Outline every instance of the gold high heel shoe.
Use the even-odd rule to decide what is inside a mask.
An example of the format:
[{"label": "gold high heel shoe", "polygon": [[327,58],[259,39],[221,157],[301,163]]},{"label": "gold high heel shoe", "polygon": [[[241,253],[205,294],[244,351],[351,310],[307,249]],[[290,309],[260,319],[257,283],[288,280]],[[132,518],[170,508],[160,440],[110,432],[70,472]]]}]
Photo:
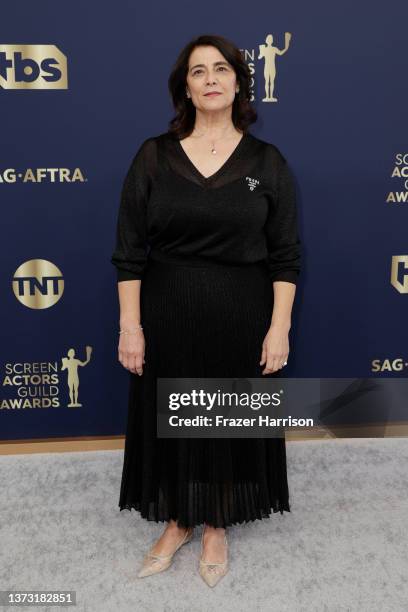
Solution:
[{"label": "gold high heel shoe", "polygon": [[150,551],[145,555],[142,567],[138,575],[139,578],[145,577],[164,571],[171,565],[174,555],[179,548],[192,540],[194,532],[194,528],[189,528],[175,549],[172,554],[166,556],[154,554]]},{"label": "gold high heel shoe", "polygon": [[227,553],[226,560],[221,563],[207,562],[203,560],[203,550],[204,528],[202,532],[201,543],[201,556],[199,564],[199,572],[201,576],[204,580],[208,586],[212,587],[216,585],[221,578],[228,572],[228,544],[227,539],[225,533],[224,536],[225,544],[227,549]]}]

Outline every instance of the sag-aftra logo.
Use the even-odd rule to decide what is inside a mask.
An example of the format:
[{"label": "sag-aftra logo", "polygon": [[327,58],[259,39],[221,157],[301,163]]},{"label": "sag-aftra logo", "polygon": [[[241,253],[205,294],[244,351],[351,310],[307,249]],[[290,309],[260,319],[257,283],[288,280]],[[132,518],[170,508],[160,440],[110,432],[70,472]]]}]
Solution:
[{"label": "sag-aftra logo", "polygon": [[55,45],[0,45],[0,89],[68,89],[67,58]]}]

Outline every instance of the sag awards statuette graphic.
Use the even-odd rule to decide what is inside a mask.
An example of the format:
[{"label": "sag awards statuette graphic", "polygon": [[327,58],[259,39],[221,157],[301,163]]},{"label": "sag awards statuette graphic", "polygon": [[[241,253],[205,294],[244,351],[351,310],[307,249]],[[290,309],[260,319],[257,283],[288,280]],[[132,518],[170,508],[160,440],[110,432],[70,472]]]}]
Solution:
[{"label": "sag awards statuette graphic", "polygon": [[83,405],[78,402],[78,391],[79,385],[78,366],[86,366],[90,361],[92,350],[92,346],[86,346],[86,360],[84,361],[75,358],[75,351],[72,347],[68,352],[68,357],[63,357],[61,370],[68,370],[68,380],[67,380],[69,391],[70,402],[67,407],[80,407]]},{"label": "sag awards statuette graphic", "polygon": [[64,290],[64,281],[62,273],[56,265],[49,261],[44,259],[32,259],[21,264],[17,269],[12,280],[14,293],[18,301],[25,306],[34,309],[43,309],[51,307],[58,302],[62,295]]},{"label": "sag awards statuette graphic", "polygon": [[28,90],[68,89],[67,58],[55,45],[43,44],[0,44],[0,88],[7,90],[23,89]]},{"label": "sag awards statuette graphic", "polygon": [[280,49],[272,45],[273,39],[273,34],[268,34],[265,40],[266,44],[259,45],[259,52],[258,59],[264,59],[265,97],[261,100],[264,102],[276,102],[277,98],[273,95],[274,91],[276,72],[276,55],[281,56],[288,50],[290,41],[292,36],[291,32],[285,32],[285,45],[283,49]]}]

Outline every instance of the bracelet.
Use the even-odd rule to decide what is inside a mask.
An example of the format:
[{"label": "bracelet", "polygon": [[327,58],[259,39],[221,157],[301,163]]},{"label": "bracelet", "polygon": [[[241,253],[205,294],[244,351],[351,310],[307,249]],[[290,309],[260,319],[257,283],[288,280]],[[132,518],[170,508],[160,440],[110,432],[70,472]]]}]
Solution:
[{"label": "bracelet", "polygon": [[[118,332],[120,333],[118,334],[134,334],[139,332],[137,331],[122,330]],[[143,329],[142,325],[139,324],[139,329]]]}]

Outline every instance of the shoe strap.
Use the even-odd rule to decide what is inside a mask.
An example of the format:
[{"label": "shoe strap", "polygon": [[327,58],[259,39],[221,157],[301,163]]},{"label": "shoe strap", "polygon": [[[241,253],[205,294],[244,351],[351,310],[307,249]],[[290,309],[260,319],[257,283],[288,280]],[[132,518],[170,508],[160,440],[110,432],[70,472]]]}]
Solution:
[{"label": "shoe strap", "polygon": [[148,552],[147,555],[149,557],[160,560],[165,560],[170,559],[173,555],[162,556],[160,555],[154,554],[150,552]]},{"label": "shoe strap", "polygon": [[200,563],[204,565],[209,566],[215,565],[218,566],[222,565],[226,565],[228,560],[227,560],[223,562],[218,563],[214,562],[207,562],[200,559]]},{"label": "shoe strap", "polygon": [[149,552],[148,551],[147,556],[157,559],[162,560],[167,560],[172,558],[175,553],[185,542],[188,538],[192,536],[193,532],[190,533],[186,532],[186,533],[183,537],[183,538],[179,543],[174,551],[174,552],[169,555],[163,556]]}]

